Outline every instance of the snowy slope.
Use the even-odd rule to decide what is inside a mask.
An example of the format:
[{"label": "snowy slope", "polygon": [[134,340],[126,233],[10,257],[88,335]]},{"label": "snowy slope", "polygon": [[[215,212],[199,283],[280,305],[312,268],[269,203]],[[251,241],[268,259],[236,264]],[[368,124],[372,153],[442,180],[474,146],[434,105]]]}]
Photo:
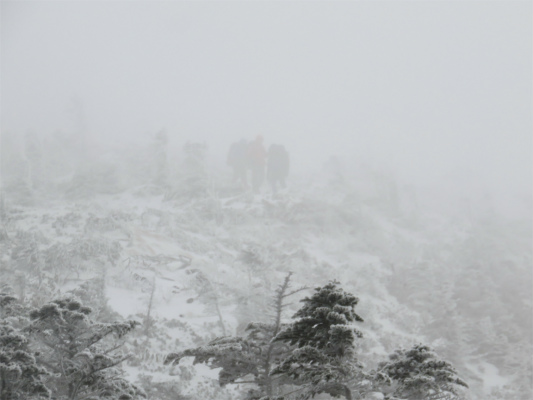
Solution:
[{"label": "snowy slope", "polygon": [[[491,256],[493,261],[506,263],[509,272],[500,283],[512,285],[531,263],[531,247],[517,239],[517,226],[500,235],[500,230],[484,239],[475,235],[492,227],[472,220],[459,220],[413,208],[401,190],[390,196],[391,186],[363,173],[339,183],[327,176],[295,180],[290,189],[274,197],[266,191],[260,195],[242,193],[218,180],[220,187],[192,197],[173,195],[172,189],[153,191],[146,186],[74,200],[49,200],[29,207],[7,201],[5,226],[10,240],[3,243],[2,278],[34,303],[44,301],[74,288],[91,279],[104,279],[106,304],[118,317],[138,320],[142,325],[125,345],[134,355],[124,368],[130,378],[149,386],[157,382],[167,382],[182,394],[197,399],[235,399],[247,387],[218,388],[217,372],[184,360],[177,368],[161,364],[167,353],[206,343],[217,336],[239,334],[249,321],[268,321],[267,306],[275,288],[291,270],[293,285],[313,287],[334,279],[361,299],[357,311],[365,320],[358,328],[365,334],[359,349],[361,360],[371,369],[396,348],[420,342],[432,345],[440,354],[450,359],[470,385],[472,399],[511,398],[506,384],[516,385],[518,375],[505,361],[511,347],[526,345],[526,355],[513,354],[515,365],[528,369],[527,351],[531,352],[530,332],[511,318],[506,320],[505,290],[491,287],[492,293],[472,293],[483,273],[467,264],[484,259],[484,250],[503,235],[506,241]],[[28,250],[41,258],[45,291],[32,293],[39,285],[30,280],[22,286],[13,272],[16,267],[32,272],[32,264],[14,256],[29,242],[36,244]],[[461,307],[476,301],[491,309],[487,331],[477,332],[469,322],[475,309],[464,311]],[[531,292],[520,291],[521,316],[531,309]],[[500,353],[484,352],[498,341]],[[285,319],[298,308],[297,295]],[[513,324],[514,335],[497,324]],[[473,342],[483,342],[483,347],[472,349]]]}]

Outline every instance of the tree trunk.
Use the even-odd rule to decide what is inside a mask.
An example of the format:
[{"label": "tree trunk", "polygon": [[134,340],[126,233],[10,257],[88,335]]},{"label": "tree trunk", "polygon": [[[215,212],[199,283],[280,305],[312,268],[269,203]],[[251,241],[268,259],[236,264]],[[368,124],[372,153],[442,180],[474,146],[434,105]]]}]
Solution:
[{"label": "tree trunk", "polygon": [[8,400],[9,396],[9,391],[6,384],[5,374],[4,372],[0,372],[0,400]]},{"label": "tree trunk", "polygon": [[145,336],[149,336],[149,332],[151,325],[151,312],[153,304],[153,298],[156,286],[155,283],[155,274],[154,274],[150,296],[149,300],[148,309],[145,317],[144,326],[144,332]]},{"label": "tree trunk", "polygon": [[345,396],[346,400],[352,400],[352,396],[351,391],[346,385],[345,388]]}]

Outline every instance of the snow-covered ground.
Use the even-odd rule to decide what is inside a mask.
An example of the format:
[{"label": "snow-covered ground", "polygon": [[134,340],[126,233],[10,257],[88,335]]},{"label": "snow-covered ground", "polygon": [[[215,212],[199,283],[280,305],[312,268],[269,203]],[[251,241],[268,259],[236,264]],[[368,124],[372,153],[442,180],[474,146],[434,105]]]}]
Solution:
[{"label": "snow-covered ground", "polygon": [[[104,279],[106,305],[118,318],[135,319],[142,324],[125,345],[135,356],[123,367],[130,379],[154,382],[174,382],[181,394],[198,399],[234,399],[247,385],[218,388],[217,372],[186,359],[173,368],[162,364],[167,353],[206,343],[217,336],[239,334],[249,321],[269,321],[268,305],[276,287],[290,270],[294,287],[322,285],[337,279],[345,290],[361,298],[356,312],[366,320],[357,327],[365,334],[358,350],[366,367],[373,368],[396,348],[420,342],[433,346],[440,355],[452,362],[469,385],[471,399],[505,398],[523,383],[531,364],[531,324],[522,318],[531,311],[531,273],[531,247],[524,236],[523,221],[510,221],[481,215],[460,219],[414,207],[407,199],[413,194],[398,190],[394,196],[386,195],[394,188],[390,182],[378,182],[361,172],[338,183],[326,174],[292,180],[290,188],[275,196],[266,190],[261,194],[242,193],[221,178],[213,190],[187,197],[172,194],[172,188],[160,189],[158,194],[143,186],[108,194],[96,194],[71,200],[44,199],[24,206],[6,196],[4,225],[9,239],[2,243],[2,279],[31,301],[46,301],[92,279]],[[22,249],[37,256],[47,289],[39,294],[33,292],[38,286],[30,275],[36,266],[20,255]],[[298,299],[311,293],[307,290],[298,294],[284,316],[287,321],[298,308]],[[14,271],[27,277],[24,285],[17,281]]]}]

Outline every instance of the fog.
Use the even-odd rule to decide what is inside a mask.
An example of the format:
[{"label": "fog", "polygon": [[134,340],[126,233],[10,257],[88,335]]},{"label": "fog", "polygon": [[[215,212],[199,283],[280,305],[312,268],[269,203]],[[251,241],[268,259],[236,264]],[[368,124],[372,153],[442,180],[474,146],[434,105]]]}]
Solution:
[{"label": "fog", "polygon": [[[22,136],[29,131],[44,136],[58,130],[83,130],[88,153],[96,157],[108,147],[120,148],[123,144],[142,140],[164,128],[176,153],[187,140],[208,143],[211,158],[223,160],[232,141],[262,134],[266,144],[282,143],[290,150],[293,170],[312,170],[334,153],[351,162],[366,162],[392,172],[400,181],[420,187],[439,187],[448,193],[455,190],[478,191],[501,199],[516,196],[530,200],[532,188],[532,2],[102,2],[1,2],[1,133]],[[78,102],[81,118],[72,118],[72,102]]]},{"label": "fog", "polygon": [[0,1],[0,353],[5,360],[0,381],[0,398],[127,398],[131,400],[313,398],[379,399],[436,398],[479,400],[532,399],[533,211],[533,3],[529,1],[397,1],[393,2],[275,1]]}]

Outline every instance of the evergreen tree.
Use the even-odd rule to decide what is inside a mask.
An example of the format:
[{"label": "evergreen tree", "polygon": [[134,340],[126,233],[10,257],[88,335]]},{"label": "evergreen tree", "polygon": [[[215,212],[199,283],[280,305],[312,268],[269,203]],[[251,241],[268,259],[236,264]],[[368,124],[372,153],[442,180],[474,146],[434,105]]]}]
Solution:
[{"label": "evergreen tree", "polygon": [[[233,337],[228,336],[217,338],[205,346],[185,350],[179,353],[172,353],[167,356],[164,364],[177,364],[183,357],[194,357],[194,363],[204,363],[213,368],[221,368],[219,375],[219,381],[220,385],[244,383],[253,383],[257,385],[257,389],[253,389],[248,392],[248,399],[258,399],[264,396],[271,396],[279,384],[270,374],[273,367],[289,354],[290,346],[273,340],[282,327],[281,318],[282,312],[286,305],[283,300],[304,288],[289,291],[291,274],[288,274],[283,283],[277,289],[272,306],[273,310],[273,318],[271,323],[252,322],[246,328],[244,337],[237,336]],[[253,376],[252,380],[242,380],[248,376]]]},{"label": "evergreen tree", "polygon": [[16,298],[10,294],[11,288],[7,285],[3,285],[0,289],[0,319],[5,323],[9,317],[18,317],[21,312],[23,310],[22,306],[18,303]]},{"label": "evergreen tree", "polygon": [[457,372],[449,362],[441,360],[428,346],[418,344],[409,350],[399,349],[389,356],[389,361],[380,364],[378,379],[385,382],[385,386],[392,395],[405,399],[415,400],[460,399],[458,388],[460,386],[467,388],[468,386],[462,379],[457,376]]},{"label": "evergreen tree", "polygon": [[37,341],[41,354],[38,359],[49,370],[54,374],[52,381],[55,396],[64,398],[69,400],[118,398],[126,400],[136,398],[142,393],[135,387],[120,377],[120,372],[117,367],[128,357],[117,352],[121,345],[117,341],[133,329],[137,323],[132,321],[108,323],[96,323],[88,317],[93,311],[72,297],[53,301],[30,313],[31,323],[28,330]]},{"label": "evergreen tree", "polygon": [[314,294],[301,300],[305,304],[293,317],[300,318],[280,332],[274,340],[284,342],[296,346],[295,350],[274,369],[271,374],[286,376],[301,386],[302,391],[301,398],[308,399],[320,393],[327,393],[335,397],[344,396],[347,400],[352,400],[352,389],[361,382],[362,366],[357,360],[355,353],[355,340],[362,337],[362,333],[355,328],[351,323],[364,321],[361,317],[355,313],[354,308],[358,302],[358,298],[338,287],[338,282],[331,282],[323,287],[316,288]]},{"label": "evergreen tree", "polygon": [[21,400],[41,398],[50,398],[50,392],[43,382],[43,378],[47,373],[46,369],[38,364],[28,345],[28,339],[22,334],[20,330],[16,329],[6,322],[0,323],[0,400]]},{"label": "evergreen tree", "polygon": [[28,340],[18,325],[20,325],[22,307],[16,300],[16,298],[5,293],[0,293],[0,400],[21,400],[43,398],[50,398],[50,392],[42,380],[48,372],[42,366],[38,365],[36,360],[29,347]]}]

